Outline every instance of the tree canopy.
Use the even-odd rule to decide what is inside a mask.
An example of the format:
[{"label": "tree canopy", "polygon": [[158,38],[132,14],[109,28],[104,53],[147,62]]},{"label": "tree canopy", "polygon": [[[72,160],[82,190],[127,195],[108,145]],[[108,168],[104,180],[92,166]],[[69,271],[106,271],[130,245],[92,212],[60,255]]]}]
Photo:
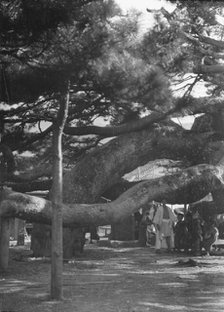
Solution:
[{"label": "tree canopy", "polygon": [[[155,25],[143,35],[138,32],[140,15],[133,11],[125,17],[113,1],[64,1],[48,1],[43,16],[40,8],[45,2],[38,4],[34,1],[8,2],[3,0],[0,10],[5,22],[0,35],[3,39],[0,50],[1,76],[1,145],[3,169],[2,185],[11,187],[13,191],[2,193],[1,215],[15,216],[49,224],[51,208],[46,200],[33,198],[15,191],[24,193],[36,190],[49,190],[51,186],[52,168],[51,135],[59,104],[66,91],[66,81],[70,80],[70,100],[67,122],[64,129],[63,151],[64,157],[64,217],[72,227],[86,223],[107,224],[135,211],[152,200],[166,199],[169,203],[194,203],[212,192],[214,211],[223,212],[223,103],[222,99],[223,57],[222,24],[223,6],[221,2],[176,1],[174,11],[158,10],[148,10],[149,15],[155,15]],[[150,171],[133,184],[125,180],[125,175],[144,165],[161,170],[162,174],[158,175]],[[42,18],[36,27],[30,19],[33,14],[41,14]],[[187,117],[194,125],[187,128],[181,124],[183,117]],[[102,196],[115,201],[105,204],[99,204]],[[200,97],[201,85],[207,93]],[[118,184],[117,192],[113,192]],[[64,224],[69,225],[64,219]]]}]

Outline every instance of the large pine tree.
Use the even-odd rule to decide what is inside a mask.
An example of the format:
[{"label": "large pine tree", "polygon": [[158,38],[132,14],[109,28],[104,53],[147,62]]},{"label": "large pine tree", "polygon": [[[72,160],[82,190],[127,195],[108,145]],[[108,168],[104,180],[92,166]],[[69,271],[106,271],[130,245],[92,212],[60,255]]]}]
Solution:
[{"label": "large pine tree", "polygon": [[[2,112],[2,123],[4,130],[2,137],[2,151],[8,171],[3,183],[24,194],[6,191],[2,191],[1,216],[14,216],[42,223],[51,223],[51,204],[47,200],[26,195],[27,191],[49,189],[51,182],[51,146],[49,142],[53,129],[52,124],[56,114],[56,109],[66,79],[71,78],[70,101],[68,119],[64,131],[66,136],[63,142],[64,164],[64,195],[63,216],[64,224],[77,234],[77,227],[92,224],[107,224],[121,219],[151,201],[165,199],[170,203],[191,203],[201,199],[207,194],[212,193],[214,202],[210,204],[216,212],[223,211],[223,142],[222,63],[222,26],[218,22],[216,14],[222,14],[222,4],[206,2],[202,5],[198,2],[178,2],[174,13],[168,13],[164,9],[154,13],[162,15],[156,26],[147,33],[142,41],[138,34],[137,20],[115,17],[119,10],[110,2],[92,2],[71,10],[66,21],[61,20],[54,26],[37,34],[35,43],[31,32],[31,42],[24,46],[20,46],[15,55],[9,51],[0,53],[2,60],[2,102],[16,104]],[[162,177],[146,176],[145,180],[135,185],[109,204],[98,204],[101,196],[107,192],[111,193],[116,184],[122,184],[124,175],[149,162],[167,159],[168,167],[161,166],[165,173]],[[14,156],[10,151],[19,152],[28,150],[36,155],[24,166],[21,156],[17,155],[19,174],[15,172]],[[202,114],[201,118],[196,118],[193,127],[187,130],[173,120],[186,116],[196,116]],[[209,97],[193,97],[192,90],[197,90],[199,81],[208,83]],[[173,89],[178,83],[181,88],[184,81],[188,82],[184,92],[178,97],[174,96]],[[98,127],[93,121],[99,117],[107,119],[107,126]],[[101,141],[106,138],[110,138],[110,142]],[[37,124],[40,130],[35,132]]]}]

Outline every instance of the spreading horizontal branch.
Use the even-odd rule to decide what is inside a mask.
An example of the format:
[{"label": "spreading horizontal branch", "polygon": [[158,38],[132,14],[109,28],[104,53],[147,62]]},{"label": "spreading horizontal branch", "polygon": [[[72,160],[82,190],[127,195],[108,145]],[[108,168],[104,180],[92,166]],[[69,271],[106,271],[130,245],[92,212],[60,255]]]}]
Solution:
[{"label": "spreading horizontal branch", "polygon": [[172,116],[180,116],[193,115],[201,113],[214,113],[220,110],[224,109],[224,98],[222,97],[213,97],[215,96],[210,97],[206,96],[208,97],[204,97],[194,98],[192,97],[180,111],[181,112],[177,112]]},{"label": "spreading horizontal branch", "polygon": [[127,123],[117,126],[107,126],[103,127],[97,126],[75,127],[71,127],[65,126],[64,131],[65,134],[70,135],[90,135],[88,134],[100,135],[104,137],[112,137],[126,133],[130,132],[139,131],[147,127],[152,125],[154,122],[158,122],[164,119],[167,115],[168,114],[157,112],[153,112],[153,113],[148,116],[147,116],[136,121]]},{"label": "spreading horizontal branch", "polygon": [[199,37],[200,41],[204,41],[203,42],[219,48],[224,49],[224,41],[220,40],[217,40],[206,36],[200,35]]},{"label": "spreading horizontal branch", "polygon": [[209,36],[198,35],[198,37],[195,37],[190,34],[185,32],[181,30],[179,32],[186,38],[190,41],[198,45],[202,44],[200,43],[202,42],[219,48],[222,49],[224,48],[224,41],[220,40],[218,40],[208,37]]},{"label": "spreading horizontal branch", "polygon": [[193,71],[195,72],[193,73],[202,74],[215,74],[213,73],[217,74],[224,73],[224,65],[218,64],[214,65],[199,65],[195,67]]},{"label": "spreading horizontal branch", "polygon": [[[186,169],[172,175],[163,177],[156,179],[147,180],[135,185],[124,193],[116,200],[106,204],[62,204],[63,219],[64,226],[82,226],[87,224],[104,225],[120,221],[140,208],[153,200],[160,200],[165,199],[171,203],[179,203],[196,201],[212,191],[220,188],[224,184],[222,168],[204,164]],[[45,199],[20,193],[13,192],[7,189],[1,191],[0,212],[0,216],[5,217],[15,217],[35,222],[51,224],[52,208],[51,202]]]}]

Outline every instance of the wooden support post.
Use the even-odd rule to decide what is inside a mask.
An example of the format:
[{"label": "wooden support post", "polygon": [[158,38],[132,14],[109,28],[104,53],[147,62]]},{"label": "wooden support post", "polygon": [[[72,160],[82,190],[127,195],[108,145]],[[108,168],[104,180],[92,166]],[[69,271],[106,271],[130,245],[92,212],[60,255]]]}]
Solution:
[{"label": "wooden support post", "polygon": [[1,218],[0,234],[0,267],[3,271],[7,270],[9,261],[9,246],[10,232],[9,219],[7,218]]}]

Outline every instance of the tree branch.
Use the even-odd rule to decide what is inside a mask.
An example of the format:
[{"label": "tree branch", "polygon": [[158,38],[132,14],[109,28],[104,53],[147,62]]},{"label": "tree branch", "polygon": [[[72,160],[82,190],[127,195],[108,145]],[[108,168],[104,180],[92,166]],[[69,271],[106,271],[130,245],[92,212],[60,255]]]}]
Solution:
[{"label": "tree branch", "polygon": [[209,141],[212,140],[212,133],[203,133],[197,134],[186,131],[176,124],[170,122],[165,126],[159,127],[158,125],[153,128],[131,133],[121,135],[110,141],[92,152],[87,154],[84,159],[80,160],[72,170],[64,175],[64,182],[66,186],[64,190],[64,202],[73,202],[96,202],[99,195],[103,194],[106,190],[119,181],[123,175],[146,163],[151,160],[166,158],[174,160],[185,160],[187,165],[200,163],[202,155],[205,163],[208,152],[206,149]]},{"label": "tree branch", "polygon": [[41,177],[51,177],[52,175],[52,165],[46,164],[38,166],[32,169],[22,173],[21,172],[10,176],[10,180],[14,182],[30,182],[35,180]]},{"label": "tree branch", "polygon": [[[146,204],[153,200],[160,201],[165,198],[169,203],[189,203],[200,199],[210,192],[219,189],[223,184],[224,173],[222,168],[204,164],[189,168],[173,175],[141,182],[124,193],[115,201],[105,204],[94,204],[90,205],[82,204],[72,204],[66,205],[62,204],[63,218],[63,222],[64,226],[83,226],[88,224],[101,225],[111,224],[113,222],[119,222],[127,216],[133,213]],[[13,192],[7,189],[1,191],[0,212],[0,216],[7,217],[15,217],[34,222],[51,224],[52,210],[52,205],[50,201],[37,197]]]},{"label": "tree branch", "polygon": [[24,192],[43,191],[49,191],[52,185],[52,179],[48,179],[48,180],[37,181],[25,182],[15,183],[17,182],[5,182],[1,184],[0,185],[1,187],[4,186],[8,187],[13,189],[13,191],[20,192]]},{"label": "tree branch", "polygon": [[172,116],[174,117],[179,116],[193,115],[201,113],[214,113],[220,110],[224,109],[224,101],[223,97],[205,97],[195,98],[191,97],[186,103],[184,101],[183,106],[183,107],[179,112],[175,112]]},{"label": "tree branch", "polygon": [[224,49],[224,41],[220,40],[213,39],[209,37],[201,35],[199,35],[199,39],[205,43],[212,45],[219,48]]},{"label": "tree branch", "polygon": [[218,64],[216,65],[201,65],[195,66],[193,70],[195,72],[193,73],[202,74],[212,74],[216,73],[214,74],[224,73],[224,65]]},{"label": "tree branch", "polygon": [[145,117],[138,120],[137,121],[124,124],[118,126],[114,126],[101,127],[97,126],[75,127],[69,127],[65,126],[64,131],[65,134],[70,135],[86,135],[91,134],[100,135],[104,137],[111,137],[130,132],[139,131],[151,125],[155,122],[161,121],[163,119],[168,115],[164,113],[154,112],[150,115]]}]

